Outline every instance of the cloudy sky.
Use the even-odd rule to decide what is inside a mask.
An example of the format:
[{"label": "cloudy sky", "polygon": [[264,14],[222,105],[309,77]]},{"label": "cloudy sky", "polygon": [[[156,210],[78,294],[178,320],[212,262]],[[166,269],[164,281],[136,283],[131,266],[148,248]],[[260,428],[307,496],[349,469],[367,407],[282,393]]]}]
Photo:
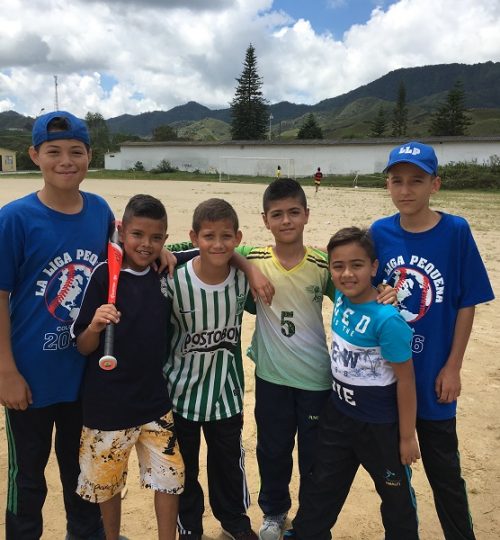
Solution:
[{"label": "cloudy sky", "polygon": [[234,95],[235,80],[241,73],[246,49],[250,42],[255,46],[265,96],[272,104],[283,100],[310,104],[339,95],[372,81],[397,68],[456,62],[471,63],[500,60],[500,1],[494,0],[88,0],[2,0],[0,15],[0,111],[12,110],[35,117],[42,109],[53,110],[55,101],[54,75],[57,75],[59,108],[84,116],[88,111],[101,113],[105,118],[156,110],[166,110],[193,100],[211,108],[226,108]]}]

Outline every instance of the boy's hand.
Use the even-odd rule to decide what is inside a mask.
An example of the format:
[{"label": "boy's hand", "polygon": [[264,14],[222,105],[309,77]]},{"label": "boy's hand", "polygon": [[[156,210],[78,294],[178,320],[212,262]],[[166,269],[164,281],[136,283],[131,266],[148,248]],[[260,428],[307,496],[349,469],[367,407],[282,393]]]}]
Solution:
[{"label": "boy's hand", "polygon": [[120,312],[116,308],[114,304],[104,304],[97,309],[91,322],[87,328],[90,332],[99,333],[103,331],[109,323],[118,324],[120,319]]},{"label": "boy's hand", "polygon": [[385,283],[381,283],[377,286],[377,290],[379,293],[377,297],[377,302],[385,305],[389,304],[390,305],[397,306],[398,304],[397,293],[395,289],[389,285]]},{"label": "boy's hand", "polygon": [[402,465],[410,465],[416,462],[421,457],[419,448],[417,440],[415,435],[407,438],[400,438],[400,457]]},{"label": "boy's hand", "polygon": [[438,401],[438,403],[451,403],[459,398],[461,391],[461,384],[460,369],[451,366],[447,364],[445,364],[437,376],[435,383],[435,390]]},{"label": "boy's hand", "polygon": [[0,376],[0,404],[10,409],[19,410],[26,410],[33,401],[31,391],[23,376],[17,371],[17,370],[6,373],[2,373]]},{"label": "boy's hand", "polygon": [[248,279],[252,295],[255,301],[260,297],[264,303],[271,305],[275,290],[273,285],[265,275],[260,270],[255,264],[251,264],[247,272]]},{"label": "boy's hand", "polygon": [[172,279],[175,268],[177,264],[177,259],[173,253],[166,248],[163,248],[160,254],[160,264],[159,266],[155,263],[152,264],[152,266],[158,273],[162,273],[166,269],[168,269],[168,274]]}]

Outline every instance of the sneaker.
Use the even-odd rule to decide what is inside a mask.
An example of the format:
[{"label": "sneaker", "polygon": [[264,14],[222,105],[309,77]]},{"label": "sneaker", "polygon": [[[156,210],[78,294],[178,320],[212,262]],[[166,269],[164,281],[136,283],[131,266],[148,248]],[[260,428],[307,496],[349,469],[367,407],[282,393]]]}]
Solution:
[{"label": "sneaker", "polygon": [[278,540],[281,538],[281,534],[285,521],[287,517],[287,513],[284,513],[276,515],[265,515],[263,523],[259,531],[259,540]]},{"label": "sneaker", "polygon": [[225,535],[233,540],[258,540],[259,537],[257,535],[254,531],[250,529],[245,531],[241,531],[235,532],[232,533],[224,529],[222,529],[222,530]]}]

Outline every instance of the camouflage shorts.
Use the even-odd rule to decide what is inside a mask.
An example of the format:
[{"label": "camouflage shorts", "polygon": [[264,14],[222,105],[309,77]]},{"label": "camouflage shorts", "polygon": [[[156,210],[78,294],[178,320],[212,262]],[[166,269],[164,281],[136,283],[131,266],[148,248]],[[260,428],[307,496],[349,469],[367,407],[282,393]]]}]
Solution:
[{"label": "camouflage shorts", "polygon": [[165,415],[160,419],[137,427],[113,431],[105,431],[83,427],[80,445],[80,472],[77,489],[77,493],[86,500],[97,503],[106,501],[121,491],[125,485],[128,469],[128,462],[132,447],[136,447],[140,469],[141,486],[167,494],[178,494],[183,491],[184,481],[184,466],[178,445],[171,410]]}]

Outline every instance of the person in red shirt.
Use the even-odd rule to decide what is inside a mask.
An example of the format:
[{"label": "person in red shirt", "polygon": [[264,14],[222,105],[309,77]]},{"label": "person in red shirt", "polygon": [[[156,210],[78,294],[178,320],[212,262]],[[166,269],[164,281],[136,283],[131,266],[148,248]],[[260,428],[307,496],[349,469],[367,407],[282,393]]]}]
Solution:
[{"label": "person in red shirt", "polygon": [[321,171],[320,167],[318,167],[313,177],[314,179],[315,189],[315,193],[317,193],[322,179],[323,178],[323,174]]}]

